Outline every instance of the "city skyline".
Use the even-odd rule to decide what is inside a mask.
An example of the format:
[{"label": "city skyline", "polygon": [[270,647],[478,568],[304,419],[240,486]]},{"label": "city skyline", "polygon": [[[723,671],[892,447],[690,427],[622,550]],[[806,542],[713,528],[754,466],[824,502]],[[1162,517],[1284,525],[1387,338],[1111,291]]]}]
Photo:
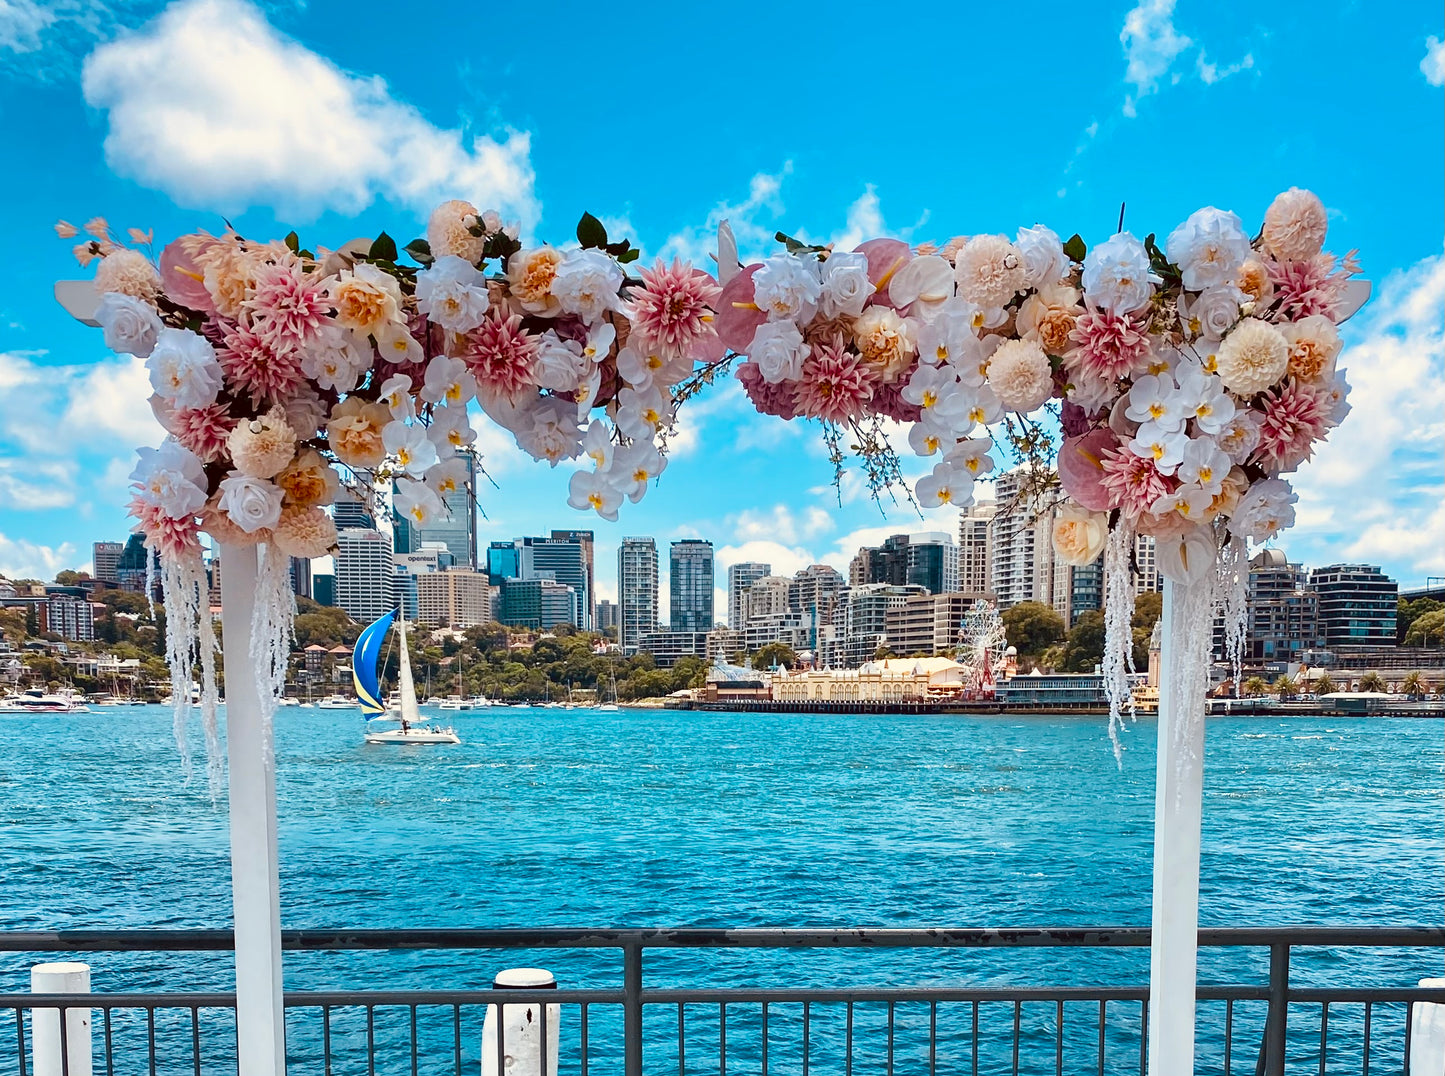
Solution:
[{"label": "city skyline", "polygon": [[[1114,230],[1124,201],[1126,228],[1164,235],[1192,210],[1211,203],[1256,221],[1276,192],[1297,184],[1317,191],[1331,211],[1330,249],[1357,249],[1376,296],[1343,330],[1355,413],[1298,475],[1299,523],[1282,541],[1307,562],[1373,562],[1408,585],[1445,572],[1445,484],[1438,465],[1445,343],[1445,217],[1438,194],[1438,134],[1442,121],[1439,7],[1408,3],[1383,21],[1356,7],[1324,20],[1300,10],[1209,9],[1123,2],[1106,9],[1046,5],[1041,46],[1069,56],[1071,91],[1029,112],[1028,133],[983,169],[963,140],[941,140],[923,112],[899,117],[886,101],[854,100],[846,124],[834,114],[765,131],[741,114],[695,112],[694,90],[663,101],[673,122],[707,128],[668,169],[635,169],[623,144],[590,145],[588,168],[576,168],[577,122],[602,131],[611,122],[558,83],[520,93],[461,64],[435,64],[419,75],[397,49],[364,48],[320,10],[262,9],[232,0],[186,0],[172,5],[130,5],[85,24],[68,18],[0,36],[0,101],[18,143],[48,146],[7,173],[0,222],[26,256],[14,264],[0,335],[0,572],[31,577],[86,565],[92,536],[123,537],[133,447],[159,441],[142,365],[107,354],[97,334],[71,320],[53,301],[53,282],[85,275],[48,228],[58,217],[81,222],[95,214],[166,237],[229,220],[248,236],[299,231],[304,242],[334,246],[385,228],[404,241],[419,233],[434,200],[462,195],[522,221],[525,236],[563,241],[584,208],[653,257],[684,254],[705,265],[717,220],[729,219],[745,259],[772,251],[774,230],[847,245],[868,234],[895,234],[916,243],[1040,222],[1094,244]],[[838,493],[817,427],[757,416],[731,379],[685,406],[668,468],[646,498],[612,524],[565,509],[570,468],[531,463],[497,428],[482,422],[479,448],[496,488],[482,481],[478,543],[572,525],[595,530],[597,561],[610,564],[624,534],[711,538],[720,570],[741,559],[787,568],[840,561],[900,530],[953,530],[951,512],[914,516],[905,504],[879,514],[853,471]],[[315,84],[290,85],[297,98],[341,101],[325,122],[390,137],[375,125],[402,122],[437,148],[430,177],[355,171],[350,158],[300,174],[278,166],[288,148],[256,136],[255,100],[215,81],[177,35],[184,14],[193,28],[229,10],[228,35],[264,56],[304,57]],[[161,131],[127,125],[176,85],[201,86],[233,156],[210,159]],[[1199,154],[1158,183],[1159,148],[1183,131],[1213,132],[1219,115],[1250,116],[1252,155]],[[1003,55],[976,55],[963,71],[917,71],[924,94],[988,96],[1012,68]],[[1329,103],[1328,129],[1351,137],[1312,137],[1314,80],[1321,66],[1350,71],[1363,61],[1372,77]],[[125,32],[134,46],[170,58],[166,81],[116,71],[114,37]],[[1007,11],[939,12],[941,32],[1014,33]],[[836,149],[856,126],[893,130],[897,153],[839,159]],[[588,21],[590,34],[619,53],[629,46],[621,27]],[[385,108],[360,115],[356,87],[370,76]],[[880,48],[916,48],[902,26],[879,27]],[[743,26],[725,27],[722,47],[741,56],[753,40]],[[86,61],[115,74],[104,92],[80,78]],[[494,12],[499,31],[527,36],[521,12]],[[420,50],[419,26],[400,25],[396,44]],[[940,142],[926,169],[907,147]],[[640,76],[662,61],[644,50]]]}]

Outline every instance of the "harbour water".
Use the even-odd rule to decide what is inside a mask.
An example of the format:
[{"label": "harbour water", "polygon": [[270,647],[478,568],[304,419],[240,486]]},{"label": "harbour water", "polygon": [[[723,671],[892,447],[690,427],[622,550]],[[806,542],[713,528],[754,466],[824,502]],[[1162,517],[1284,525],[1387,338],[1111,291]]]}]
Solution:
[{"label": "harbour water", "polygon": [[[504,708],[428,714],[456,726],[462,745],[433,748],[364,746],[355,712],[285,707],[276,724],[283,922],[286,927],[679,926],[1002,926],[1145,925],[1149,924],[1155,724],[1142,720],[1126,732],[1122,767],[1116,766],[1102,717],[748,714]],[[1440,719],[1230,717],[1210,720],[1207,738],[1200,920],[1207,925],[1439,923],[1445,872]],[[227,927],[230,913],[226,809],[210,801],[202,778],[185,785],[164,707],[128,707],[82,715],[0,715],[0,923],[6,929]],[[648,985],[882,985],[902,983],[1146,983],[1147,951],[918,952],[678,953],[649,958]],[[586,953],[302,954],[287,957],[288,987],[484,987],[502,966],[543,962],[565,986],[614,985],[620,978],[615,956]],[[94,956],[96,990],[228,988],[225,954]],[[1298,957],[1294,981],[1319,985],[1409,985],[1440,970],[1438,952]],[[1264,981],[1262,954],[1203,954],[1201,981]],[[0,965],[0,991],[26,988],[28,959]]]}]

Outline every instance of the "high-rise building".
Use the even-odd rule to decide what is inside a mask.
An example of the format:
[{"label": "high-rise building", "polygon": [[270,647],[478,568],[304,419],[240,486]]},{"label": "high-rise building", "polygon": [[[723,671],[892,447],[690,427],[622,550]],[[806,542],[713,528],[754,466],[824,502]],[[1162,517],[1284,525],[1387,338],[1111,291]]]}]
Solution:
[{"label": "high-rise building", "polygon": [[1304,652],[1322,647],[1324,643],[1319,621],[1319,595],[1308,588],[1308,574],[1302,566],[1290,563],[1284,551],[1277,548],[1262,549],[1251,559],[1247,587],[1247,630],[1243,658],[1250,663],[1299,662]]},{"label": "high-rise building", "polygon": [[93,542],[92,577],[98,581],[111,584],[117,584],[117,568],[125,547],[123,543],[108,541]]},{"label": "high-rise building", "polygon": [[959,590],[968,593],[992,593],[992,524],[995,514],[995,504],[990,500],[962,509],[959,522]]},{"label": "high-rise building", "polygon": [[492,620],[491,593],[485,574],[464,566],[448,568],[420,575],[416,579],[418,602],[418,622],[441,627],[464,628],[484,624]]},{"label": "high-rise building", "polygon": [[1071,627],[1081,614],[1088,611],[1101,611],[1103,607],[1103,554],[1089,564],[1068,568],[1067,573],[1070,591],[1067,624]]},{"label": "high-rise building", "polygon": [[930,656],[952,651],[959,645],[963,619],[979,596],[955,592],[940,594],[916,594],[907,596],[902,604],[888,608],[885,613],[885,625],[889,648],[901,656],[920,654]]},{"label": "high-rise building", "polygon": [[[850,587],[840,601],[838,612],[841,616],[842,642],[836,656],[847,665],[856,666],[873,659],[875,652],[888,643],[887,622],[889,610],[901,608],[910,596],[927,594],[920,585],[898,585],[878,583]],[[841,617],[835,615],[835,626]]]},{"label": "high-rise building", "polygon": [[290,575],[293,593],[300,597],[312,598],[312,565],[309,559],[292,557],[290,561]]},{"label": "high-rise building", "polygon": [[759,579],[771,574],[771,565],[756,562],[739,562],[728,566],[728,626],[736,630],[743,630],[746,617],[746,597],[748,588]]},{"label": "high-rise building", "polygon": [[[410,621],[418,620],[420,615],[419,594],[419,580],[422,576],[435,573],[450,565],[450,554],[445,544],[428,542],[423,548],[407,552],[393,551],[393,571],[394,599],[404,618]],[[444,565],[440,562],[443,558],[448,562]]]},{"label": "high-rise building", "polygon": [[337,605],[336,596],[336,576],[332,573],[315,573],[312,578],[313,598],[319,605],[333,607]]},{"label": "high-rise building", "polygon": [[888,537],[881,546],[861,548],[850,567],[850,586],[878,583],[900,586],[910,584],[921,586],[933,594],[957,590],[959,574],[958,548],[951,536],[943,532],[923,532],[915,534],[901,534]]},{"label": "high-rise building", "polygon": [[500,586],[503,580],[520,578],[520,550],[514,541],[494,541],[489,544],[486,554],[485,571],[491,586]]},{"label": "high-rise building", "polygon": [[1031,601],[1053,606],[1066,616],[1069,591],[1066,566],[1055,562],[1051,535],[1053,519],[1057,508],[1057,499],[1048,493],[1025,496],[1025,483],[1029,473],[1027,468],[1017,468],[1000,476],[996,483],[996,507],[991,529],[991,577],[989,589],[995,594],[1000,609]]},{"label": "high-rise building", "polygon": [[789,606],[791,610],[801,615],[808,628],[809,635],[807,648],[816,648],[818,628],[831,623],[838,598],[847,586],[842,575],[828,565],[816,564],[795,573],[789,588]]},{"label": "high-rise building", "polygon": [[575,532],[588,537],[584,539],[572,537],[528,537],[515,540],[519,550],[519,578],[524,580],[539,579],[551,579],[573,589],[578,605],[573,620],[567,621],[580,628],[590,628],[590,609],[593,597],[589,584],[587,557],[591,547],[591,532]]},{"label": "high-rise building", "polygon": [[560,624],[576,624],[578,617],[578,595],[572,587],[549,578],[503,579],[495,617],[498,621],[509,626],[542,630],[547,630]]},{"label": "high-rise building", "polygon": [[368,506],[354,490],[343,486],[338,491],[332,506],[332,517],[338,532],[345,529],[376,529],[376,523]]},{"label": "high-rise building", "polygon": [[[444,503],[444,511],[424,526],[419,526],[392,510],[392,521],[395,551],[399,554],[416,551],[429,541],[444,544],[450,553],[455,564],[471,567],[477,564],[477,536],[474,491],[476,487],[476,456],[468,451],[457,456],[469,466],[465,487],[454,492]],[[397,491],[393,483],[393,497]]]},{"label": "high-rise building", "polygon": [[615,633],[619,626],[619,608],[618,604],[607,599],[599,599],[596,605],[594,628],[597,632],[605,634],[610,631]]},{"label": "high-rise building", "polygon": [[709,633],[690,631],[661,631],[648,633],[640,638],[638,652],[650,654],[658,668],[672,668],[682,657],[695,657],[702,658],[706,656]]},{"label": "high-rise building", "polygon": [[45,600],[37,604],[38,624],[41,631],[58,635],[63,639],[75,641],[89,641],[94,639],[94,610],[84,588],[58,585],[45,586]]},{"label": "high-rise building", "polygon": [[119,588],[140,593],[145,593],[148,577],[155,580],[153,597],[160,599],[160,579],[158,555],[147,548],[143,535],[133,533],[127,541],[116,566],[116,581]]},{"label": "high-rise building", "polygon": [[335,578],[336,604],[355,620],[368,623],[395,608],[393,555],[390,537],[374,529],[357,527],[338,531],[338,551],[335,557]]},{"label": "high-rise building", "polygon": [[624,537],[618,553],[618,585],[620,610],[619,641],[625,653],[636,653],[641,637],[658,629],[658,559],[655,541],[649,537]]},{"label": "high-rise building", "polygon": [[1358,564],[1335,564],[1311,570],[1308,587],[1318,595],[1319,628],[1326,647],[1393,645],[1396,638],[1396,619],[1398,608],[1398,583],[1384,574],[1378,566]]},{"label": "high-rise building", "polygon": [[585,571],[585,577],[583,591],[584,604],[583,615],[586,623],[578,626],[590,629],[595,628],[593,613],[596,597],[594,552],[595,534],[590,530],[559,530],[553,529],[550,536],[553,541],[573,542],[581,546]]},{"label": "high-rise building", "polygon": [[685,539],[672,542],[670,550],[670,627],[673,632],[708,632],[714,625],[714,579],[713,546],[709,540]]}]

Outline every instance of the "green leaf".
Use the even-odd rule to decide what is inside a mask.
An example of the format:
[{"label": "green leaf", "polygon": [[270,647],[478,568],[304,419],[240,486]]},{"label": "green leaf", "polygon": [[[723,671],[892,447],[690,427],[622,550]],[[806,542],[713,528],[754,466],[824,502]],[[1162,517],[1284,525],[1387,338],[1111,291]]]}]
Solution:
[{"label": "green leaf", "polygon": [[588,212],[584,212],[577,226],[576,235],[579,242],[584,248],[589,247],[603,248],[607,245],[608,239],[605,227],[600,220]]},{"label": "green leaf", "polygon": [[435,261],[427,240],[418,238],[407,244],[404,250],[414,261],[423,266],[429,266]]},{"label": "green leaf", "polygon": [[640,250],[636,248],[632,248],[616,256],[617,260],[620,264],[627,264],[636,261],[640,255]]},{"label": "green leaf", "polygon": [[285,236],[284,240],[285,246],[294,253],[299,250],[299,237],[297,232],[293,230]]},{"label": "green leaf", "polygon": [[1082,263],[1087,255],[1087,247],[1080,235],[1076,233],[1063,246],[1064,252],[1072,261]]},{"label": "green leaf", "polygon": [[374,241],[368,253],[368,258],[390,262],[395,262],[398,256],[398,252],[395,241],[383,230]]},{"label": "green leaf", "polygon": [[488,237],[484,247],[484,258],[498,258],[502,263],[504,268],[509,258],[521,248],[520,242],[512,238],[502,231]]}]

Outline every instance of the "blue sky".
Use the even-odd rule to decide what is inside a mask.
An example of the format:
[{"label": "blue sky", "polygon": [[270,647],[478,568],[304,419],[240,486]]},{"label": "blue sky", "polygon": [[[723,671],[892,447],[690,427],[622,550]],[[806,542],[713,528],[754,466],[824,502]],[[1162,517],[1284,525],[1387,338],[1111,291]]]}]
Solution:
[{"label": "blue sky", "polygon": [[[1300,524],[1279,543],[1303,562],[1374,561],[1406,583],[1445,573],[1445,267],[1442,210],[1442,18],[1438,2],[1393,4],[1386,20],[1373,5],[1249,5],[1160,0],[1092,4],[914,5],[895,21],[878,5],[812,5],[782,1],[722,18],[707,6],[556,4],[543,27],[529,5],[384,4],[370,0],[253,6],[233,0],[101,4],[0,2],[0,113],[8,154],[0,180],[0,231],[13,245],[0,305],[0,574],[45,576],[87,563],[92,539],[121,537],[133,446],[158,440],[140,367],[108,354],[97,333],[72,322],[52,300],[52,281],[81,275],[50,225],[104,214],[116,227],[154,228],[159,240],[229,217],[246,236],[280,236],[295,225],[306,242],[331,246],[383,229],[409,240],[434,202],[457,195],[523,220],[532,236],[564,242],[584,209],[654,253],[705,254],[717,219],[729,216],[747,253],[764,254],[774,229],[844,242],[887,233],[916,241],[1042,224],[1096,243],[1113,231],[1122,201],[1132,231],[1164,233],[1205,203],[1235,210],[1253,229],[1274,194],[1294,184],[1316,190],[1332,211],[1331,250],[1357,248],[1376,299],[1345,328],[1354,414],[1299,478]],[[613,525],[565,507],[567,470],[529,462],[497,432],[482,437],[499,489],[482,491],[484,540],[589,524],[597,531],[600,592],[614,590],[615,548],[623,534],[712,538],[721,563],[760,558],[787,572],[819,559],[842,566],[858,546],[899,530],[954,529],[955,511],[882,513],[848,484],[840,507],[815,428],[754,416],[731,384],[690,407],[662,482]]]}]

